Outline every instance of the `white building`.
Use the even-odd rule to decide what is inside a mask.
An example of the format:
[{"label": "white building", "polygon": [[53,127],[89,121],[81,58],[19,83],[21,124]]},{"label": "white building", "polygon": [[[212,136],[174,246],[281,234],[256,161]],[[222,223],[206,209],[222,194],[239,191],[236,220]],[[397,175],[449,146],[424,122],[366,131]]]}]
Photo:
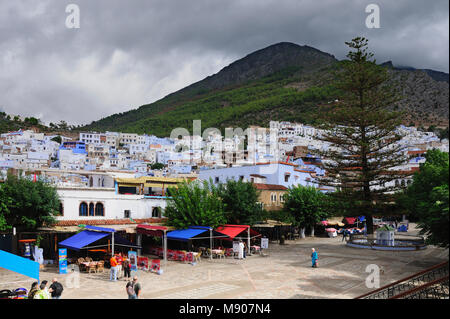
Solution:
[{"label": "white building", "polygon": [[133,219],[162,218],[161,214],[166,206],[166,199],[162,197],[158,198],[156,197],[150,198],[144,195],[126,195],[116,194],[115,188],[58,188],[57,192],[60,198],[62,209],[62,215],[55,218],[59,221],[68,220],[106,220]]}]

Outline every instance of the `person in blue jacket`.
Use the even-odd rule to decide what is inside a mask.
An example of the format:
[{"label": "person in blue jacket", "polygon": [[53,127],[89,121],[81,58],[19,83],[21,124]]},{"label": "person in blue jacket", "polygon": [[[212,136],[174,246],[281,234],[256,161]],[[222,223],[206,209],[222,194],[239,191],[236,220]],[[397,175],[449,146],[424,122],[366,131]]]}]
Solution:
[{"label": "person in blue jacket", "polygon": [[318,255],[314,248],[312,248],[312,256],[311,254],[312,262],[312,266],[313,268],[317,268],[317,265]]}]

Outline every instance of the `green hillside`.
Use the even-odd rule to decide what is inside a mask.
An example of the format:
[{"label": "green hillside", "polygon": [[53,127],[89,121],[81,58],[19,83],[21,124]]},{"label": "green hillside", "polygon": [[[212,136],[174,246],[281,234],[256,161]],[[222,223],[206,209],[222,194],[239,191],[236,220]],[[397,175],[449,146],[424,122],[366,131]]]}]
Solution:
[{"label": "green hillside", "polygon": [[[192,132],[192,120],[202,120],[202,130],[211,127],[222,129],[229,127],[244,129],[251,125],[268,126],[270,120],[285,121],[296,121],[308,124],[314,124],[319,106],[338,98],[338,93],[331,85],[333,78],[332,74],[339,66],[340,62],[331,55],[311,47],[282,42],[254,52],[224,68],[219,72],[150,104],[122,113],[111,115],[79,129],[89,131],[115,131],[163,136],[169,136],[172,130],[178,127],[185,128]],[[384,66],[389,68],[393,78],[392,82],[404,98],[395,107],[405,111],[404,124],[448,126],[448,81],[436,80],[423,70],[408,70],[396,69],[390,63]]]},{"label": "green hillside", "polygon": [[[298,76],[299,68],[291,67],[273,74],[237,87],[223,89],[201,94],[193,91],[181,97],[175,96],[169,96],[155,103],[131,111],[110,116],[83,128],[85,130],[96,130],[100,131],[111,130],[126,132],[145,133],[160,136],[168,136],[173,128],[182,127],[192,130],[192,120],[202,120],[202,128],[215,127],[221,129],[231,126],[245,128],[250,125],[258,125],[267,126],[270,120],[276,118],[280,120],[300,121],[306,123],[313,123],[315,111],[317,104],[326,102],[335,97],[337,92],[329,85],[319,86],[307,83],[311,80],[306,76]],[[288,85],[294,83],[304,83],[304,87],[300,89]]]}]

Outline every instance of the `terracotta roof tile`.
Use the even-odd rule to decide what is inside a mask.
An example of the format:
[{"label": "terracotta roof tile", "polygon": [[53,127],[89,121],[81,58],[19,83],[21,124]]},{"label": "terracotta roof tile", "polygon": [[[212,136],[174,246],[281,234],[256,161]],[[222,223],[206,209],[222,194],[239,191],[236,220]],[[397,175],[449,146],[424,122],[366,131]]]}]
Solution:
[{"label": "terracotta roof tile", "polygon": [[257,189],[262,190],[287,190],[287,187],[283,186],[284,185],[269,184],[253,183],[253,184]]},{"label": "terracotta roof tile", "polygon": [[166,218],[149,218],[145,219],[134,219],[134,223],[131,219],[106,219],[100,220],[102,219],[82,220],[61,220],[56,222],[55,226],[76,226],[81,224],[94,226],[107,225],[135,225],[145,223],[160,223],[166,220]]}]

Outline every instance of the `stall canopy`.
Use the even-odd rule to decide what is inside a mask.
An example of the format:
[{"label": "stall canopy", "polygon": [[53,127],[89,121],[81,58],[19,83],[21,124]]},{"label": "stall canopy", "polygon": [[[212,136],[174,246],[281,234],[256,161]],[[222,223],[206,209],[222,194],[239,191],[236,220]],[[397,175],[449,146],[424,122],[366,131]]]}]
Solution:
[{"label": "stall canopy", "polygon": [[[74,250],[78,250],[88,248],[95,248],[93,247],[87,247],[88,245],[106,237],[110,239],[112,238],[112,234],[116,232],[115,229],[92,226],[84,226],[85,230],[84,230],[65,240],[60,242],[59,246]],[[134,247],[138,247],[127,240],[116,234],[114,236],[115,245],[122,246]],[[101,246],[106,246],[105,244]]]},{"label": "stall canopy", "polygon": [[110,233],[103,232],[99,232],[87,230],[85,230],[59,243],[59,246],[75,250],[79,250],[88,245],[110,235]]},{"label": "stall canopy", "polygon": [[245,236],[243,237],[248,237],[248,229],[250,229],[250,236],[254,237],[260,235],[259,233],[252,229],[247,225],[223,225],[215,229],[215,231],[221,234],[228,236],[229,237],[224,239],[229,239],[231,240],[237,237],[242,233],[245,232]]},{"label": "stall canopy", "polygon": [[197,236],[206,232],[210,232],[211,228],[206,226],[190,226],[189,228],[180,230],[176,230],[172,231],[167,234],[167,238],[171,240],[187,241]]},{"label": "stall canopy", "polygon": [[226,235],[231,239],[233,239],[239,235],[241,233],[248,230],[249,226],[247,225],[223,225],[225,226],[220,226],[217,228],[215,230],[220,233]]},{"label": "stall canopy", "polygon": [[353,217],[345,217],[344,220],[345,223],[349,225],[352,225],[356,223],[357,218]]},{"label": "stall canopy", "polygon": [[161,226],[147,225],[143,224],[139,224],[136,228],[137,233],[140,234],[144,234],[149,236],[158,237],[162,237],[164,236],[164,232],[169,230],[169,228],[167,227]]}]

